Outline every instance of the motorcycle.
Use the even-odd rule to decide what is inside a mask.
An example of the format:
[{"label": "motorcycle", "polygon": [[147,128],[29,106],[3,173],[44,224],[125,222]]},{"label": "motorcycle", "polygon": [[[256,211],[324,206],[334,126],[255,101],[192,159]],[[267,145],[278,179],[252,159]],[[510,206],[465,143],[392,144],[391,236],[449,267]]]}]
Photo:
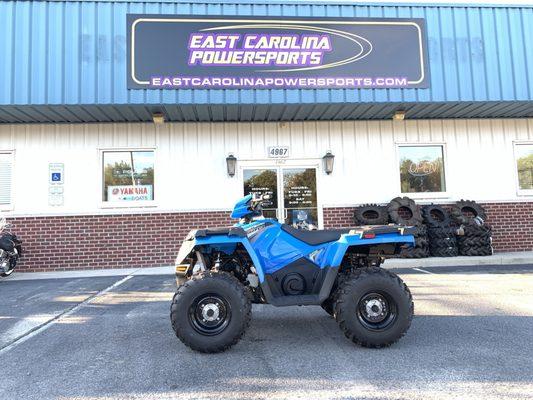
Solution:
[{"label": "motorcycle", "polygon": [[11,225],[7,222],[5,218],[0,218],[0,277],[5,277],[11,275],[15,269],[19,259],[22,255],[23,252],[22,247],[22,241],[17,236],[10,232]]}]

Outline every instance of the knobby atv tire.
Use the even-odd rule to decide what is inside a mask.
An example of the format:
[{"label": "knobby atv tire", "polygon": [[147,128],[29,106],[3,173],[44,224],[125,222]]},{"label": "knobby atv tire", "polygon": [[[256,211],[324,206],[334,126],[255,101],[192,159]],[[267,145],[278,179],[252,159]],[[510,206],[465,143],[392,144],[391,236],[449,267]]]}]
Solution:
[{"label": "knobby atv tire", "polygon": [[[416,226],[422,224],[422,216],[419,208],[413,200],[407,197],[396,197],[389,203],[387,207],[390,219],[397,224],[411,226]],[[410,210],[411,216],[406,218],[400,211],[402,209]]]},{"label": "knobby atv tire", "polygon": [[475,217],[480,217],[484,222],[486,219],[486,210],[474,201],[465,200],[461,200],[454,205],[451,210],[451,216],[454,221],[459,225],[464,225],[471,224]]},{"label": "knobby atv tire", "polygon": [[445,209],[437,205],[432,204],[422,207],[422,214],[424,223],[430,227],[447,227],[450,225],[451,221],[449,214]]},{"label": "knobby atv tire", "polygon": [[[414,314],[414,306],[411,293],[406,285],[397,275],[378,267],[357,268],[340,284],[335,294],[335,318],[346,337],[355,343],[365,347],[376,348],[389,346],[403,337],[409,328]],[[396,318],[383,330],[371,330],[363,325],[359,319],[357,311],[359,301],[363,296],[375,292],[381,292],[386,293],[395,301],[397,309]]]},{"label": "knobby atv tire", "polygon": [[[194,276],[178,288],[172,301],[170,315],[172,326],[178,338],[186,345],[194,350],[205,353],[214,353],[224,351],[234,345],[241,339],[250,323],[251,317],[251,300],[246,288],[232,275],[224,272],[216,272],[206,271]],[[202,334],[195,329],[189,312],[191,305],[201,296],[214,294],[223,297],[227,302],[231,311],[230,319],[225,328],[220,332],[210,336]]]},{"label": "knobby atv tire", "polygon": [[428,236],[431,243],[434,240],[450,238],[454,238],[456,235],[456,230],[455,228],[447,227],[432,227],[428,229]]},{"label": "knobby atv tire", "polygon": [[387,207],[383,206],[379,206],[375,204],[365,204],[356,208],[354,214],[355,219],[356,223],[363,225],[386,225],[388,222],[388,214]]},{"label": "knobby atv tire", "polygon": [[492,229],[490,225],[485,224],[481,225],[473,224],[469,224],[471,225],[466,225],[462,226],[464,235],[462,236],[477,237],[487,237],[491,236]]},{"label": "knobby atv tire", "polygon": [[410,259],[417,258],[425,258],[429,257],[429,248],[427,247],[420,248],[414,247],[413,247],[402,250],[399,256],[399,258],[405,258]]}]

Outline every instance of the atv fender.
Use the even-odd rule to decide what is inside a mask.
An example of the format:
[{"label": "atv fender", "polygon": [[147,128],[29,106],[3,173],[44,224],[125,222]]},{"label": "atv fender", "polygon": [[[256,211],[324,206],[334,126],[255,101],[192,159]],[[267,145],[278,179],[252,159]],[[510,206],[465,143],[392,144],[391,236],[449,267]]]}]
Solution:
[{"label": "atv fender", "polygon": [[335,243],[330,246],[325,253],[323,258],[323,262],[327,262],[328,266],[336,267],[340,266],[345,255],[349,248],[378,245],[390,243],[414,245],[414,236],[410,234],[403,235],[396,233],[378,235],[372,238],[364,238],[362,235],[349,233],[341,236],[341,238]]},{"label": "atv fender", "polygon": [[234,252],[238,244],[242,244],[248,253],[254,265],[260,282],[263,282],[265,278],[264,274],[264,270],[249,241],[244,232],[241,228],[226,228],[211,230],[206,229],[202,230],[193,230],[188,234],[181,247],[175,262],[176,267],[181,264],[195,252],[206,248],[230,254]]}]

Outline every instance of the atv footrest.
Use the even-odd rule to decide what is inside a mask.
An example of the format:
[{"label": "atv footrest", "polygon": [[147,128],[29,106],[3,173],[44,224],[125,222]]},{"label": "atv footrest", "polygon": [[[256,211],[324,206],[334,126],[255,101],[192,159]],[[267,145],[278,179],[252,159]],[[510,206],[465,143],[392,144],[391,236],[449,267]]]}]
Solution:
[{"label": "atv footrest", "polygon": [[277,306],[282,306],[305,305],[320,305],[321,303],[320,299],[318,294],[314,294],[310,295],[283,296],[277,297],[271,299],[270,304]]}]

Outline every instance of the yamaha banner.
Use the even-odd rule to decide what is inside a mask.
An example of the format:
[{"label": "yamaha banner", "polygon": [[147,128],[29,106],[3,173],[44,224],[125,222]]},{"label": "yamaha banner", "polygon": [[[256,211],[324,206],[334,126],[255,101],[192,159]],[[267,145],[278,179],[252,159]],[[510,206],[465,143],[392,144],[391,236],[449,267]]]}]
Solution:
[{"label": "yamaha banner", "polygon": [[425,23],[424,19],[322,18],[284,17],[236,17],[145,15],[129,14],[128,20],[128,89],[178,89],[182,88],[215,89],[253,88],[258,89],[376,88],[426,88],[429,84]]}]

